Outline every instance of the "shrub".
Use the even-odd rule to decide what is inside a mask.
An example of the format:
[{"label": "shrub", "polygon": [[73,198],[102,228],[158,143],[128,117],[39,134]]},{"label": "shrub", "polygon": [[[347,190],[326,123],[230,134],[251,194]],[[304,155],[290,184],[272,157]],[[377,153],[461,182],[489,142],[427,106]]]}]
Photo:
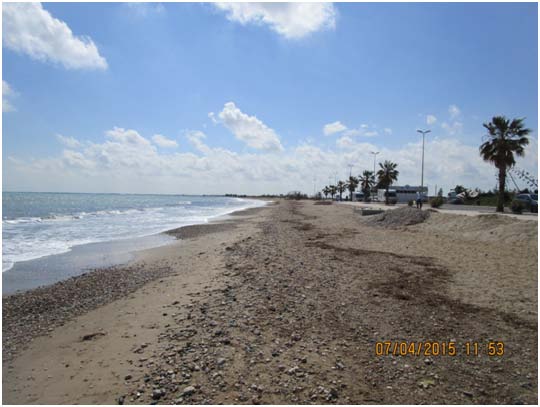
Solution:
[{"label": "shrub", "polygon": [[306,199],[309,197],[306,195],[299,191],[291,191],[286,195],[286,199],[290,199],[297,200]]},{"label": "shrub", "polygon": [[408,202],[408,206],[411,207],[414,205],[414,201],[413,200],[409,200]]},{"label": "shrub", "polygon": [[436,196],[430,200],[430,204],[432,208],[436,208],[440,207],[443,203],[443,198],[440,196]]},{"label": "shrub", "polygon": [[518,214],[522,214],[523,210],[524,210],[524,206],[522,202],[515,200],[514,199],[511,203],[511,209],[513,213]]}]

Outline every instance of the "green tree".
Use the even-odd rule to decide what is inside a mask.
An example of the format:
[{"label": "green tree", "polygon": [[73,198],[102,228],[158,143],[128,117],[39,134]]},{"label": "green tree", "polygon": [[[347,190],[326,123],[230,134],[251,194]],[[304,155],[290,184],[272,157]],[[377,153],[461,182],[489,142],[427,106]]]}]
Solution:
[{"label": "green tree", "polygon": [[373,171],[365,170],[359,178],[361,189],[364,195],[364,199],[366,202],[368,198],[373,187],[375,183]]},{"label": "green tree", "polygon": [[329,192],[331,196],[331,197],[333,201],[335,194],[336,196],[337,190],[337,189],[335,185],[330,185],[329,188]]},{"label": "green tree", "polygon": [[532,130],[524,127],[523,118],[516,118],[511,121],[504,116],[496,116],[488,123],[482,124],[487,130],[486,140],[479,148],[481,157],[486,161],[492,163],[498,170],[498,195],[496,212],[504,212],[504,195],[507,170],[511,168],[515,165],[515,158],[514,154],[518,156],[524,156],[524,147],[529,144],[529,140],[527,136]]},{"label": "green tree", "polygon": [[397,168],[397,164],[387,160],[383,163],[379,163],[380,168],[377,174],[379,185],[384,186],[386,192],[385,195],[385,204],[388,205],[389,203],[389,198],[388,196],[390,184],[391,186],[395,180],[396,182],[399,172],[396,168]]},{"label": "green tree", "polygon": [[327,186],[325,186],[322,191],[325,197],[325,199],[326,199],[330,192],[330,188]]},{"label": "green tree", "polygon": [[342,199],[342,195],[343,193],[346,189],[347,184],[344,182],[340,180],[337,184],[337,190],[339,193],[340,202]]},{"label": "green tree", "polygon": [[456,195],[461,193],[465,191],[466,190],[464,186],[460,185],[456,185],[454,189],[454,190],[456,194]]},{"label": "green tree", "polygon": [[357,187],[359,183],[359,179],[353,176],[350,176],[347,183],[347,189],[349,190],[350,194],[350,200],[353,201],[353,194]]}]

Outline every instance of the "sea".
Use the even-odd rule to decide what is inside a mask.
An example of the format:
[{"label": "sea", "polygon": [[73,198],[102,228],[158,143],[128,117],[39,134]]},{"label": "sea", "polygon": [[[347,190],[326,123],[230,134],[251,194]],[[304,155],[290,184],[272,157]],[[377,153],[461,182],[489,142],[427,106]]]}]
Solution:
[{"label": "sea", "polygon": [[[183,226],[206,223],[215,218],[240,210],[265,205],[259,200],[219,196],[65,193],[3,192],[2,213],[2,252],[3,292],[51,283],[81,272],[81,268],[104,266],[126,260],[127,256],[118,256],[137,249],[143,249],[169,243],[172,239],[161,232]],[[105,251],[110,254],[100,262],[95,260]],[[23,279],[23,284],[13,283]],[[70,272],[69,267],[78,270]],[[6,289],[6,283],[13,287]],[[73,251],[78,256],[70,255]],[[67,270],[57,271],[63,267]]]}]

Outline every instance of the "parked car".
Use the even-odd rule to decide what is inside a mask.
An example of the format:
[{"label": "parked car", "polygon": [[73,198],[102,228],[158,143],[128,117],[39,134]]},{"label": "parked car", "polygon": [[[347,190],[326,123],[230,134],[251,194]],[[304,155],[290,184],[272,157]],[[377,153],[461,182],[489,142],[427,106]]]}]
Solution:
[{"label": "parked car", "polygon": [[519,202],[522,203],[525,209],[528,210],[533,213],[537,213],[538,211],[538,195],[536,194],[518,194],[514,199]]}]

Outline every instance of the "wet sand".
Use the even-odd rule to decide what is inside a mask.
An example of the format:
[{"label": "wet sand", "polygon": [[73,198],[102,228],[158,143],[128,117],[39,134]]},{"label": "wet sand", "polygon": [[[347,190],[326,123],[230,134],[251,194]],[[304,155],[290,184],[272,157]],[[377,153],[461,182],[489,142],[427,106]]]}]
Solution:
[{"label": "wet sand", "polygon": [[[3,403],[99,404],[132,403],[219,403],[414,404],[421,403],[496,404],[537,403],[537,236],[529,224],[506,225],[484,219],[486,236],[472,233],[464,236],[456,221],[451,233],[440,233],[437,214],[420,224],[395,229],[373,226],[344,205],[315,205],[311,202],[281,201],[275,205],[251,211],[211,229],[202,226],[175,232],[183,238],[172,245],[144,251],[131,266],[141,270],[167,270],[149,281],[98,306],[85,309],[47,328],[45,337],[29,334],[26,349],[16,349],[13,359],[3,363]],[[411,342],[432,341],[457,343],[458,355],[375,356],[377,341]],[[504,341],[506,351],[503,356],[487,356],[488,342]],[[490,239],[490,227],[504,237],[504,228],[527,239]],[[479,356],[465,355],[465,343],[479,343]],[[80,292],[74,286],[70,291],[76,303]],[[4,319],[4,332],[13,323]],[[34,328],[40,324],[40,318],[29,323]]]}]

